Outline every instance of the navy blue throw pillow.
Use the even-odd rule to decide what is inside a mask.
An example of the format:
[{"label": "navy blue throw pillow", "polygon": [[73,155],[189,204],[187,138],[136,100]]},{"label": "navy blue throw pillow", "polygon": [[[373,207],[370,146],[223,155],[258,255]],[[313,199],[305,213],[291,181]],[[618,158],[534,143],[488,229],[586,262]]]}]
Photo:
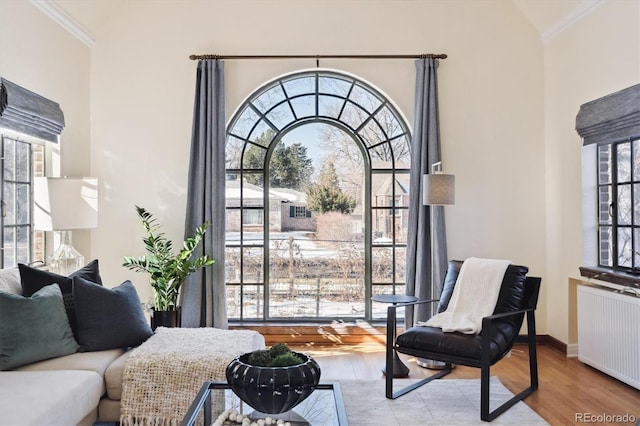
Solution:
[{"label": "navy blue throw pillow", "polygon": [[73,289],[76,313],[78,335],[77,340],[80,346],[79,352],[96,351],[137,346],[142,343],[153,334],[143,310],[141,302],[133,284],[128,280],[113,288],[107,288],[80,277],[73,277]]}]

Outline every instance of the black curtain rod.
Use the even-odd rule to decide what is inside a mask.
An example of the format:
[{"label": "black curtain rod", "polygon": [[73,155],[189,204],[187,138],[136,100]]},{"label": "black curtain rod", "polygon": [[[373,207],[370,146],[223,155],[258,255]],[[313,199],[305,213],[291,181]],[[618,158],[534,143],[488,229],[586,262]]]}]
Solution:
[{"label": "black curtain rod", "polygon": [[268,59],[349,59],[414,59],[423,58],[446,59],[448,55],[444,54],[424,54],[404,55],[400,54],[396,55],[226,55],[207,54],[203,55],[189,55],[190,60],[213,59],[253,59],[257,60]]}]

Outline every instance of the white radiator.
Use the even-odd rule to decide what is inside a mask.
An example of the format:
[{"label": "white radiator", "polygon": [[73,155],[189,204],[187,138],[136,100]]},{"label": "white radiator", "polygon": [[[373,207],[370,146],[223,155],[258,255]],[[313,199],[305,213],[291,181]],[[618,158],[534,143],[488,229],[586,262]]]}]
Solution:
[{"label": "white radiator", "polygon": [[622,294],[611,290],[579,285],[577,290],[578,314],[578,357],[581,361],[610,375],[640,390],[640,298],[634,296]]}]

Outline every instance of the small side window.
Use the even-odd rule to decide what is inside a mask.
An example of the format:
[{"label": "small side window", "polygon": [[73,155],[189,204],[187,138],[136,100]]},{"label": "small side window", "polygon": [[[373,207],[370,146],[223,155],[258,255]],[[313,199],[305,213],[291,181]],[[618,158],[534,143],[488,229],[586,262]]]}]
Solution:
[{"label": "small side window", "polygon": [[598,258],[599,266],[617,269],[625,271],[640,271],[640,138],[636,140],[598,146],[597,157],[598,207]]},{"label": "small side window", "polygon": [[45,154],[44,145],[26,136],[16,136],[0,133],[2,157],[1,199],[0,231],[2,242],[2,255],[0,259],[2,268],[16,267],[18,263],[29,263],[37,261],[44,261],[45,247],[44,232],[35,230],[33,224],[33,194],[32,185],[34,177],[44,176],[45,166]]}]

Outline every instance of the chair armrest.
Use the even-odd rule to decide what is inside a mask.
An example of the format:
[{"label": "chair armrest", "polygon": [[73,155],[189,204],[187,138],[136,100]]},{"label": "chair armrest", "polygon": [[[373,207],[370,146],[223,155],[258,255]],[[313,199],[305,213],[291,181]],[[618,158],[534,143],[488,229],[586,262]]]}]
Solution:
[{"label": "chair armrest", "polygon": [[528,313],[527,314],[535,312],[535,308],[528,308],[526,309],[522,309],[514,311],[506,312],[498,314],[495,314],[482,318],[482,330],[488,329],[492,327],[492,322],[497,319],[500,319],[520,314]]},{"label": "chair armrest", "polygon": [[396,314],[397,308],[422,304],[428,303],[439,302],[439,299],[431,299],[427,300],[420,300],[412,302],[403,303],[399,303],[394,305],[389,306],[387,309],[387,331],[392,326],[395,330],[396,322]]}]

